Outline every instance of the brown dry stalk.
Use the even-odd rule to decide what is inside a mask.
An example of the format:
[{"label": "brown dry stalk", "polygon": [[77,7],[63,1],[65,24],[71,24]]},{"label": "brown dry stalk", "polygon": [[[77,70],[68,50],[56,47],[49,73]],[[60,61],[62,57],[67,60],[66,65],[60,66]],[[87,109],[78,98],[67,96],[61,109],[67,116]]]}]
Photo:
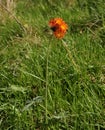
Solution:
[{"label": "brown dry stalk", "polygon": [[79,67],[74,60],[74,59],[70,50],[69,50],[67,45],[65,41],[63,39],[62,41],[63,45],[67,52],[70,60],[72,62],[74,69],[78,72],[80,72],[80,68]]},{"label": "brown dry stalk", "polygon": [[7,9],[6,6],[4,6],[0,1],[0,6],[5,10],[9,13],[7,14],[10,14],[15,20],[17,22],[24,32],[26,32],[26,30],[19,20],[18,20],[16,16],[12,14],[12,12]]}]

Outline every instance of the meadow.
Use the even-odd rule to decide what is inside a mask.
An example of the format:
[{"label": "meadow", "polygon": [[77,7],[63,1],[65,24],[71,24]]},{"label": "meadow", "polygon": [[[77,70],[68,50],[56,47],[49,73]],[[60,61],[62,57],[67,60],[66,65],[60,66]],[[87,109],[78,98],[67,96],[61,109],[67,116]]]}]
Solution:
[{"label": "meadow", "polygon": [[[0,130],[105,130],[105,0],[83,0],[25,0],[1,0],[0,3]],[[52,35],[48,24],[51,18],[61,18],[68,24],[68,30],[63,39],[58,39]]]}]

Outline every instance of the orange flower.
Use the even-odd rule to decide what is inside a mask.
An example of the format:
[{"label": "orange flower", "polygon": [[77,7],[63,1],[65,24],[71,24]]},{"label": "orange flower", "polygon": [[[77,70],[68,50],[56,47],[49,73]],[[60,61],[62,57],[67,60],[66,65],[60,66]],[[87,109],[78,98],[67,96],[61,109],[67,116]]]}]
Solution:
[{"label": "orange flower", "polygon": [[68,25],[60,18],[53,18],[55,19],[51,19],[49,22],[49,25],[53,32],[55,36],[55,37],[60,39],[63,38],[68,28]]}]

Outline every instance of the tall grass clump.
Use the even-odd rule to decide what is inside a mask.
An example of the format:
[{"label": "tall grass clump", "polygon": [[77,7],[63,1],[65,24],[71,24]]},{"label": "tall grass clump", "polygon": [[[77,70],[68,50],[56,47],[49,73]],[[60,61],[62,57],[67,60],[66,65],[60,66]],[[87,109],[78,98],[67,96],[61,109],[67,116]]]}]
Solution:
[{"label": "tall grass clump", "polygon": [[[19,0],[17,1],[13,0],[13,7],[10,3],[7,8],[6,0],[0,4],[0,75],[0,129],[3,130],[69,130],[105,130],[105,104],[104,106],[105,98],[105,41],[105,19],[104,2],[103,0],[97,1],[83,0],[85,1],[77,0],[56,1],[50,0],[33,0],[23,1]],[[57,39],[52,33],[48,24],[51,18],[57,18],[55,17],[64,19],[68,26],[68,31],[63,39]]]}]

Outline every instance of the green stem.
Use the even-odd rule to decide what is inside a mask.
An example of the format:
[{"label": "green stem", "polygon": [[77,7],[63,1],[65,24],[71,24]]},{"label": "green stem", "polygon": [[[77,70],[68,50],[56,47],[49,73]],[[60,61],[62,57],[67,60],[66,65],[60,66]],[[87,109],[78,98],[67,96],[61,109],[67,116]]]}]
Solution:
[{"label": "green stem", "polygon": [[47,52],[46,63],[46,86],[45,99],[45,120],[47,125],[48,121],[47,113],[48,109],[47,111],[48,106],[47,102],[48,96],[48,86],[49,82],[48,75],[49,77],[48,64],[49,57],[50,49],[51,45],[49,44],[47,48]]}]

